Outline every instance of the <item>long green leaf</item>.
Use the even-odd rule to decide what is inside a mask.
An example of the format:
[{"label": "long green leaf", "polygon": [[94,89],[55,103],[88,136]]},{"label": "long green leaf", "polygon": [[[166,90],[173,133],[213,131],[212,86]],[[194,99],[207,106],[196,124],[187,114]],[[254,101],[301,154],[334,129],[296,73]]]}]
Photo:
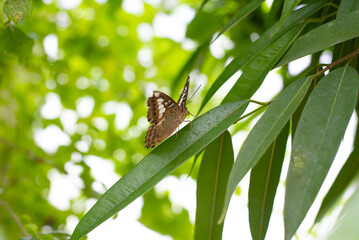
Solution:
[{"label": "long green leaf", "polygon": [[222,133],[241,116],[248,104],[248,101],[238,101],[219,106],[197,118],[192,123],[193,128],[199,135],[193,133],[190,126],[184,127],[178,134],[177,142],[174,135],[168,139],[150,153],[128,173],[117,182],[107,191],[103,195],[81,220],[76,227],[71,237],[71,240],[76,240],[88,233],[104,221],[125,207],[134,200],[150,189],[168,174],[193,155],[197,153],[216,138]]},{"label": "long green leaf", "polygon": [[345,205],[341,213],[340,212],[340,217],[337,221],[336,225],[333,229],[333,230],[327,239],[330,240],[350,240],[359,239],[358,223],[359,221],[359,189],[357,189]]},{"label": "long green leaf", "polygon": [[284,0],[274,0],[272,3],[269,14],[267,14],[266,18],[265,23],[267,27],[271,26],[276,22],[277,22],[278,17],[279,13],[282,9],[283,4]]},{"label": "long green leaf", "polygon": [[243,68],[243,73],[226,96],[223,101],[224,103],[238,100],[243,99],[249,99],[256,91],[259,88],[267,74],[281,57],[298,35],[304,27],[306,25],[302,24],[294,27],[281,37],[270,45],[259,54]]},{"label": "long green leaf", "polygon": [[309,98],[300,118],[294,138],[290,165],[288,173],[285,200],[284,218],[285,230],[285,239],[290,239],[296,231],[306,214],[314,200],[323,182],[335,156],[354,108],[357,99],[359,78],[357,73],[352,67],[343,67],[332,72],[322,79]]},{"label": "long green leaf", "polygon": [[194,240],[200,240],[205,239],[218,240],[222,239],[222,235],[223,223],[218,225],[217,221],[220,215],[223,204],[225,191],[230,171],[234,161],[234,156],[231,137],[228,131],[226,131],[210,144],[206,148],[198,175],[197,182],[197,200],[196,219]]},{"label": "long green leaf", "polygon": [[204,98],[199,109],[198,113],[200,113],[208,102],[217,91],[230,77],[247,64],[255,57],[259,54],[267,47],[290,29],[297,24],[310,16],[320,9],[324,4],[322,3],[316,3],[307,6],[295,12],[289,16],[287,20],[277,32],[273,35],[276,29],[276,25],[275,25],[269,29],[256,41],[245,51],[238,56],[233,59],[230,64],[226,66],[224,70],[211,86]]},{"label": "long green leaf", "polygon": [[347,13],[355,11],[359,9],[359,1],[357,0],[342,0],[340,3],[338,10],[337,17],[337,19],[340,18],[344,17]]},{"label": "long green leaf", "polygon": [[211,43],[212,43],[219,38],[222,34],[228,30],[247,16],[257,8],[259,7],[264,0],[253,0],[244,7],[236,14],[230,20],[222,29]]},{"label": "long green leaf", "polygon": [[278,28],[280,27],[292,12],[297,5],[302,1],[300,0],[285,0],[282,12],[281,17],[278,24]]},{"label": "long green leaf", "polygon": [[231,172],[226,192],[225,204],[222,213],[220,221],[223,221],[227,208],[228,208],[230,199],[238,184],[249,170],[256,165],[256,164],[277,136],[288,121],[304,97],[311,83],[311,78],[309,77],[297,81],[287,87],[271,104],[267,110],[256,124],[249,134],[242,146]]},{"label": "long green leaf", "polygon": [[352,12],[340,18],[329,22],[318,27],[302,36],[296,40],[286,53],[281,60],[276,66],[277,67],[281,66],[299,58],[319,51],[327,48],[334,45],[359,36],[359,10]]},{"label": "long green leaf", "polygon": [[[354,148],[353,150],[340,171],[331,187],[323,200],[320,208],[316,217],[315,222],[318,222],[335,203],[338,199],[341,196],[358,173],[359,171],[359,124],[357,124],[356,134],[354,144]],[[357,116],[358,116],[359,105],[357,104],[356,108]]]},{"label": "long green leaf", "polygon": [[315,222],[320,221],[325,214],[334,204],[340,196],[341,196],[358,173],[359,171],[359,150],[357,146],[353,151],[342,168],[324,199],[318,212]]},{"label": "long green leaf", "polygon": [[263,156],[252,170],[250,176],[250,183],[248,197],[249,220],[252,237],[255,240],[264,239],[266,234],[273,206],[274,199],[280,176],[285,153],[286,146],[289,130],[289,123],[286,126],[267,150]]}]

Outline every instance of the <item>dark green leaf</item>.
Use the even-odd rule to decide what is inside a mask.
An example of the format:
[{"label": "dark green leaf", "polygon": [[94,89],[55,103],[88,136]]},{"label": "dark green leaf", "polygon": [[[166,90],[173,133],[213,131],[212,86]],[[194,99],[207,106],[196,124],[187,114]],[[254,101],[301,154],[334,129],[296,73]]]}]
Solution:
[{"label": "dark green leaf", "polygon": [[325,49],[329,47],[339,43],[359,36],[359,16],[358,18],[359,12],[358,10],[345,15],[339,19],[334,20],[322,25],[307,33],[296,40],[286,53],[281,60],[277,65],[277,67],[281,66],[302,57]]},{"label": "dark green leaf", "polygon": [[195,235],[194,240],[200,240],[205,239],[218,240],[222,239],[222,235],[223,223],[218,225],[217,221],[220,215],[223,204],[226,186],[228,181],[228,177],[234,161],[234,156],[231,137],[228,131],[226,131],[210,144],[206,148],[198,175],[197,182],[197,207],[196,212]]},{"label": "dark green leaf", "polygon": [[178,133],[177,141],[174,141],[175,136],[171,137],[164,142],[150,153],[128,173],[123,177],[108,190],[104,194],[82,219],[78,224],[71,237],[72,240],[79,239],[107,219],[125,207],[134,200],[150,189],[168,174],[193,155],[197,153],[215,139],[241,116],[248,104],[248,101],[237,101],[220,106],[204,114],[200,118],[196,118],[192,123],[193,128],[198,134],[197,136],[192,132],[191,127],[187,126]]},{"label": "dark green leaf", "polygon": [[198,112],[200,112],[212,97],[223,84],[234,74],[244,66],[248,64],[251,60],[261,53],[262,51],[279,38],[299,22],[307,18],[320,9],[323,5],[323,3],[317,3],[315,4],[309,5],[296,11],[288,17],[288,19],[277,32],[273,35],[276,29],[276,25],[275,25],[269,29],[256,41],[245,51],[238,56],[233,59],[230,64],[226,66],[226,67],[220,75],[211,86],[203,100],[201,104],[200,108]]},{"label": "dark green leaf", "polygon": [[260,86],[268,73],[288,48],[298,35],[304,27],[306,25],[302,24],[294,27],[281,37],[266,48],[254,58],[242,69],[243,73],[229,92],[224,99],[223,102],[229,102],[238,100],[243,99],[249,99],[256,91]]},{"label": "dark green leaf", "polygon": [[225,25],[212,42],[212,43],[217,39],[225,32],[228,30],[247,16],[257,8],[259,7],[264,0],[253,0],[244,7],[240,9],[240,10],[236,15],[231,18],[229,22]]},{"label": "dark green leaf", "polygon": [[285,0],[284,3],[284,4],[281,17],[278,24],[278,28],[279,28],[292,12],[297,5],[302,1],[300,0]]},{"label": "dark green leaf", "polygon": [[330,73],[320,81],[309,98],[300,118],[293,142],[292,154],[287,179],[287,185],[285,199],[284,221],[285,225],[285,239],[290,239],[296,231],[305,216],[316,196],[324,180],[334,158],[354,108],[357,99],[358,89],[358,74],[352,67],[345,67],[336,70]]},{"label": "dark green leaf", "polygon": [[309,77],[297,81],[287,87],[271,104],[267,110],[256,124],[249,134],[242,146],[232,169],[227,188],[225,202],[221,217],[222,221],[229,204],[230,199],[238,184],[249,170],[256,165],[256,164],[277,136],[288,121],[304,97],[311,83],[311,78]]},{"label": "dark green leaf", "polygon": [[355,0],[342,0],[340,3],[338,10],[337,17],[337,19],[345,17],[345,15],[351,12],[355,11],[359,9],[359,1]]},{"label": "dark green leaf", "polygon": [[252,237],[255,240],[264,239],[266,234],[272,210],[274,199],[280,176],[285,153],[286,146],[289,130],[289,124],[287,124],[258,162],[252,170],[250,176],[250,183],[248,197],[249,220]]}]

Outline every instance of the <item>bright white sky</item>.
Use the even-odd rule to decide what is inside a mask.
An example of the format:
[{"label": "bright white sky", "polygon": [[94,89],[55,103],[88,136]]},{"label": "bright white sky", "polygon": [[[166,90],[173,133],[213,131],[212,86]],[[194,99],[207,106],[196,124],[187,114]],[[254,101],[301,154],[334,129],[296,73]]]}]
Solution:
[{"label": "bright white sky", "polygon": [[[105,142],[84,135],[75,145],[79,152],[73,154],[71,161],[66,164],[67,175],[61,174],[56,170],[49,171],[49,177],[51,181],[49,200],[54,206],[62,210],[67,210],[70,206],[70,200],[78,197],[83,184],[80,175],[82,169],[74,164],[81,159],[81,153],[85,156],[85,162],[93,169],[92,173],[97,182],[93,186],[98,192],[104,192],[103,183],[108,188],[120,178],[114,171],[114,165],[111,161],[94,156],[86,156],[89,147],[92,142],[100,149],[106,146]],[[48,93],[45,98],[45,102],[39,111],[44,119],[60,119],[65,131],[52,124],[44,129],[35,129],[34,136],[37,145],[50,154],[56,152],[59,146],[70,144],[70,136],[76,132],[86,133],[88,126],[83,123],[78,125],[77,120],[91,115],[94,107],[94,99],[90,96],[84,96],[76,101],[76,111],[63,108],[59,96],[55,93]],[[144,42],[151,41],[153,36],[166,37],[178,42],[182,42],[185,49],[193,49],[197,44],[185,37],[186,26],[193,18],[195,13],[193,9],[183,4],[179,6],[176,0],[166,0],[164,5],[170,9],[177,6],[171,14],[158,13],[154,20],[152,25],[145,23],[138,26],[137,30],[140,40]],[[89,240],[105,239],[114,240],[121,236],[125,239],[167,240],[171,237],[161,235],[145,227],[136,220],[140,217],[143,200],[141,197],[119,213],[118,217],[114,220],[110,219],[88,234]],[[224,227],[223,240],[242,239],[251,239],[248,221],[247,196],[249,181],[249,174],[239,183],[243,194],[233,197],[228,212]],[[185,176],[179,178],[168,176],[158,184],[155,188],[158,193],[168,191],[176,212],[181,207],[189,211],[191,222],[195,221],[196,185],[195,181]],[[279,187],[269,228],[266,239],[283,239],[284,230],[283,226],[284,182],[288,166],[290,149],[288,148]],[[352,146],[354,131],[357,119],[353,116],[337,156],[317,199],[322,199],[351,150],[348,146]],[[103,104],[102,111],[106,114],[115,116],[115,127],[120,130],[127,129],[133,114],[130,106],[125,102],[118,102],[113,100]],[[298,232],[299,239],[314,239],[323,238],[331,228],[335,217],[324,219],[324,223],[314,229],[318,238],[308,235],[308,231],[320,206],[320,201],[316,201]],[[269,74],[253,98],[259,101],[270,101],[282,88],[282,78],[274,69]],[[58,37],[54,34],[49,34],[43,41],[45,51],[51,61],[55,61],[61,57],[58,45]],[[215,58],[223,58],[225,51],[234,47],[233,41],[223,35],[210,46],[210,51]],[[140,64],[148,68],[148,74],[156,74],[157,70],[152,64],[152,54],[150,49],[144,48],[138,52],[138,60]],[[124,0],[122,4],[124,11],[139,16],[144,12],[144,4],[142,0]],[[289,64],[289,71],[291,75],[296,75],[309,65],[310,57],[306,56]],[[55,0],[58,7],[64,10],[74,9],[81,4],[81,0]],[[240,70],[219,90],[215,96],[218,100],[231,88],[240,75]],[[79,199],[73,206],[73,212],[81,212],[85,205],[87,210],[95,203],[94,198],[86,201]],[[235,155],[238,151],[248,132],[242,131],[233,136]],[[66,12],[62,11],[57,16],[57,22],[59,27],[65,28],[72,23]],[[50,89],[54,89],[57,84],[64,84],[68,81],[65,75],[56,80],[50,78],[45,85]],[[103,118],[97,118],[91,123],[100,130],[107,130],[108,122]],[[66,228],[70,234],[79,220],[74,216],[70,216],[67,220]],[[76,82],[79,89],[87,89],[92,82],[82,76]],[[135,81],[136,76],[130,66],[124,72],[124,79],[129,82]],[[126,154],[123,149],[117,149],[115,158],[119,161],[125,160]],[[128,137],[136,136],[143,130],[135,126],[129,130]],[[105,35],[98,38],[99,46],[108,46],[108,40]],[[321,63],[329,63],[332,55],[328,52],[321,57]],[[94,77],[101,78],[102,70],[95,66],[92,72]],[[158,88],[156,83],[149,83],[146,92],[149,93]],[[126,27],[121,26],[117,30],[118,34],[125,35],[129,32]],[[138,126],[147,128],[148,124],[145,117],[139,120]],[[88,10],[83,17],[91,19],[94,17],[94,11]],[[196,73],[199,81],[205,84],[207,80],[203,74]],[[144,0],[144,2],[155,5],[160,4],[161,0]],[[104,4],[108,0],[96,0],[99,4]],[[258,37],[258,33],[252,33],[253,41]],[[46,4],[50,4],[54,0],[43,0]],[[107,80],[103,79],[104,88],[108,85]],[[251,105],[247,111],[252,111],[255,105]],[[272,0],[267,0],[267,5],[271,6]],[[136,156],[136,162],[144,156]],[[167,92],[169,89],[160,89]]]}]

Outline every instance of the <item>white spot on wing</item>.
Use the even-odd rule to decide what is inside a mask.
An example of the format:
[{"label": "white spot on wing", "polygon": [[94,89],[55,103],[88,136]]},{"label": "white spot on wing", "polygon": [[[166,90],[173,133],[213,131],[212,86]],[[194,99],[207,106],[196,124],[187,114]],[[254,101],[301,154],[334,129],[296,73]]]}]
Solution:
[{"label": "white spot on wing", "polygon": [[164,107],[164,105],[163,104],[159,104],[159,110],[163,109]]},{"label": "white spot on wing", "polygon": [[158,98],[160,99],[157,99],[157,101],[159,104],[163,102],[164,100],[162,98]]},{"label": "white spot on wing", "polygon": [[[159,110],[159,114],[162,115],[166,110],[167,109],[163,108]],[[163,105],[162,104],[162,106],[163,106]]]},{"label": "white spot on wing", "polygon": [[154,96],[157,97],[161,96],[160,95],[160,93],[158,92],[154,92]]}]

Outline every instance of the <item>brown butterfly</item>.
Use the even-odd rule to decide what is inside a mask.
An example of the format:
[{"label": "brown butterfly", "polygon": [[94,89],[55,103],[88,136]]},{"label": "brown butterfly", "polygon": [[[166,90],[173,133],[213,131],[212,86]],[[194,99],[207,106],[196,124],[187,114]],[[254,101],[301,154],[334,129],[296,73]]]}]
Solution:
[{"label": "brown butterfly", "polygon": [[186,107],[186,103],[189,89],[190,77],[188,77],[185,86],[181,95],[177,103],[172,98],[165,94],[159,91],[154,91],[153,96],[148,98],[147,103],[148,108],[147,117],[149,122],[154,124],[149,127],[149,128],[146,134],[145,141],[145,148],[152,148],[158,143],[162,141],[171,135],[185,119],[187,114],[190,114]]}]

